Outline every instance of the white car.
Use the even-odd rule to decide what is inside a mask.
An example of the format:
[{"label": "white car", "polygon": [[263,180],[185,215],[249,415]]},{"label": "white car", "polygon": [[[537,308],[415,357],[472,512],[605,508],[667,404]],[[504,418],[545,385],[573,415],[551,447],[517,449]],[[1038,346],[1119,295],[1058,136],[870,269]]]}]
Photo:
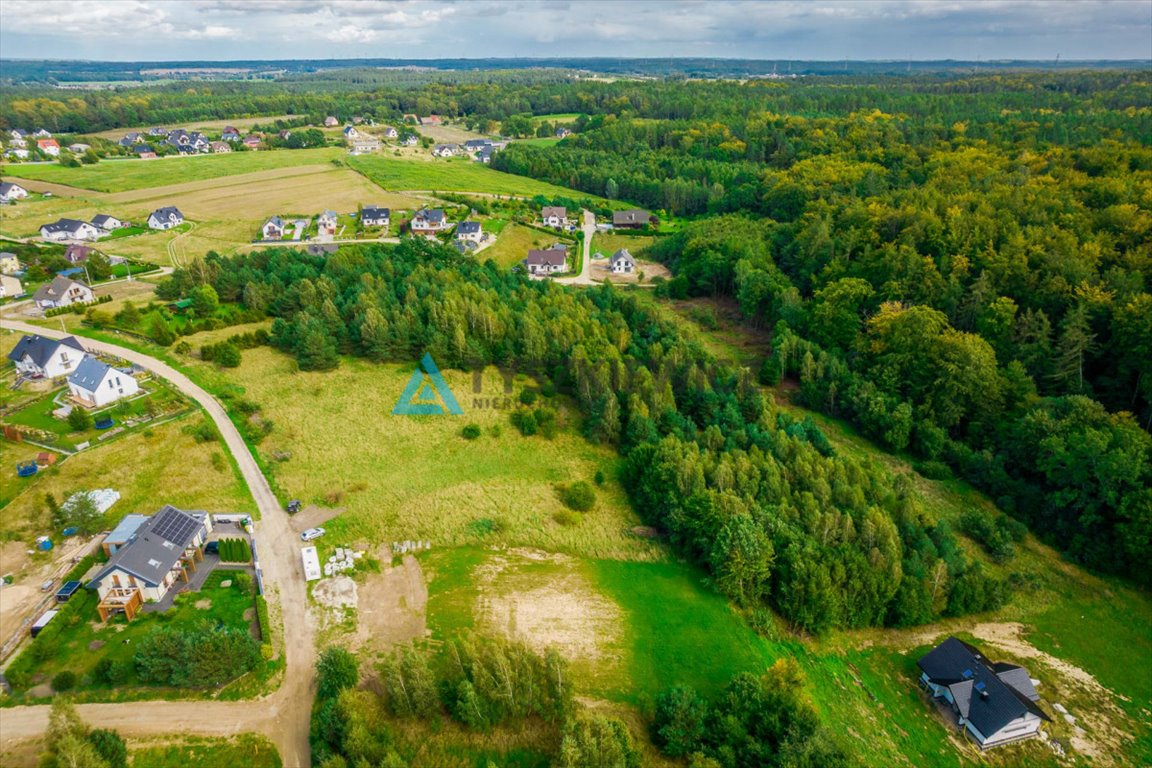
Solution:
[{"label": "white car", "polygon": [[307,529],[302,532],[300,536],[303,541],[310,541],[324,535],[326,531],[321,527]]}]

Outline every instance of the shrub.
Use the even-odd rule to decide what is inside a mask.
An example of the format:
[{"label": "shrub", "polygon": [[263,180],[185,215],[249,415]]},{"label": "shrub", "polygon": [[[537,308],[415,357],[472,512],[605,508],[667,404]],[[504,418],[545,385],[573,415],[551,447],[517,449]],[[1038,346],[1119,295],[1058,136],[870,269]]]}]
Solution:
[{"label": "shrub", "polygon": [[515,410],[510,415],[510,419],[512,423],[520,432],[524,436],[531,436],[537,434],[538,428],[534,412],[525,410]]},{"label": "shrub", "polygon": [[595,504],[595,491],[592,485],[584,481],[579,481],[561,487],[559,491],[560,500],[569,508],[576,511],[583,512],[591,510]]},{"label": "shrub", "polygon": [[462,437],[469,440],[473,440],[479,438],[481,434],[481,428],[475,424],[468,424],[462,429],[461,433]]},{"label": "shrub", "polygon": [[526,388],[520,392],[519,399],[520,403],[529,406],[533,405],[537,399],[537,393],[534,389]]},{"label": "shrub", "polygon": [[582,518],[579,513],[569,510],[559,510],[552,515],[553,519],[556,523],[565,527],[572,527],[577,525],[581,522]]},{"label": "shrub", "polygon": [[937,480],[944,480],[952,477],[951,469],[947,465],[942,462],[934,460],[919,462],[914,465],[914,469],[922,476],[928,479]]},{"label": "shrub", "polygon": [[353,687],[357,684],[359,677],[358,665],[355,657],[348,651],[339,647],[331,646],[322,652],[316,664],[317,672],[317,699],[326,699],[335,697],[342,691]]},{"label": "shrub", "polygon": [[58,692],[64,692],[70,690],[75,687],[77,681],[75,673],[67,670],[60,672],[53,677],[51,683],[53,689]]},{"label": "shrub", "polygon": [[87,410],[79,406],[74,406],[68,416],[68,423],[71,429],[76,432],[80,432],[88,430],[93,427],[93,417]]},{"label": "shrub", "polygon": [[95,729],[88,734],[87,739],[97,753],[104,761],[108,768],[127,768],[128,752],[125,741],[116,731],[105,729]]},{"label": "shrub", "polygon": [[552,409],[540,407],[535,410],[534,416],[537,426],[538,433],[549,440],[555,436],[557,429],[557,425],[556,412]]},{"label": "shrub", "polygon": [[605,476],[602,470],[597,470],[594,477],[594,481],[597,486],[602,486],[605,481]]}]

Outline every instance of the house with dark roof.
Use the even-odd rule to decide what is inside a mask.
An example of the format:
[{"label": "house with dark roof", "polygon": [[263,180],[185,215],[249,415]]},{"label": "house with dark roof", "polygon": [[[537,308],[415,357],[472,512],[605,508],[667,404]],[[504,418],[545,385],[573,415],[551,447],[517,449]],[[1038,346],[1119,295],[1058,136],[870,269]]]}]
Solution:
[{"label": "house with dark roof", "polygon": [[361,211],[360,218],[362,226],[369,227],[388,227],[390,222],[390,209],[373,206],[366,206]]},{"label": "house with dark roof", "polygon": [[411,222],[411,230],[413,234],[435,234],[446,229],[449,225],[443,209],[431,209],[423,208],[415,213]]},{"label": "house with dark roof", "polygon": [[113,216],[105,214],[97,214],[91,221],[92,225],[103,232],[111,232],[117,229],[123,228],[125,225],[123,221]]},{"label": "house with dark roof", "polygon": [[226,126],[223,130],[221,136],[221,140],[227,142],[236,142],[241,140],[241,133],[234,127],[230,126]]},{"label": "house with dark roof", "polygon": [[627,249],[620,249],[610,257],[609,264],[610,271],[617,274],[629,274],[633,272],[635,267],[634,259]]},{"label": "house with dark roof", "polygon": [[360,136],[360,132],[353,126],[350,125],[345,127],[343,131],[343,135],[346,140],[349,140],[357,138]]},{"label": "house with dark roof", "polygon": [[278,216],[273,216],[264,224],[261,231],[262,239],[267,240],[279,240],[283,238],[286,225],[284,221]]},{"label": "house with dark roof", "polygon": [[132,146],[132,152],[137,155],[139,159],[153,159],[157,157],[157,155],[153,147],[145,143]]},{"label": "house with dark roof", "polygon": [[455,144],[436,144],[432,151],[433,156],[445,158],[455,156],[460,150],[459,145]]},{"label": "house with dark roof", "polygon": [[484,236],[481,223],[472,221],[465,221],[458,224],[455,235],[457,240],[462,241],[470,241],[478,244],[483,240]]},{"label": "house with dark roof", "polygon": [[58,274],[51,282],[41,286],[34,294],[33,299],[37,306],[43,309],[48,309],[92,302],[97,297],[89,286]]},{"label": "house with dark roof", "polygon": [[68,378],[69,391],[72,398],[87,407],[98,408],[136,394],[140,391],[135,378],[129,373],[91,357],[85,357]]},{"label": "house with dark roof", "polygon": [[567,227],[569,222],[566,208],[561,206],[546,206],[542,208],[541,215],[542,225],[557,228]]},{"label": "house with dark roof", "polygon": [[101,235],[100,231],[90,223],[72,219],[62,218],[55,222],[40,226],[40,236],[46,240],[60,241],[69,240],[95,240]]},{"label": "house with dark roof", "polygon": [[975,647],[954,637],[950,637],[917,661],[922,673],[918,683],[936,699],[945,702],[956,716],[958,726],[983,749],[1009,744],[1038,736],[1043,722],[1052,720],[1036,703],[1039,699],[1034,682],[1025,669],[1017,665],[991,662]]},{"label": "house with dark roof", "polygon": [[173,228],[183,223],[184,219],[183,214],[176,208],[172,206],[166,206],[158,209],[152,212],[147,221],[149,227],[153,229],[164,230]]},{"label": "house with dark roof", "polygon": [[335,235],[338,222],[337,212],[330,210],[324,210],[317,218],[318,233],[322,235],[331,236]]},{"label": "house with dark roof", "polygon": [[647,211],[639,209],[620,211],[613,212],[613,219],[612,223],[615,228],[642,228],[651,224],[653,218],[651,213]]},{"label": "house with dark roof", "polygon": [[139,526],[129,540],[118,547],[113,555],[89,582],[88,587],[97,590],[100,599],[98,611],[102,621],[107,621],[111,616],[122,613],[131,621],[144,603],[159,602],[180,581],[187,583],[203,558],[203,545],[212,526],[208,514],[186,512],[166,504],[162,509]]},{"label": "house with dark roof", "polygon": [[87,260],[90,254],[94,252],[93,247],[76,244],[70,244],[66,249],[64,256],[65,260],[72,264],[78,264]]},{"label": "house with dark roof", "polygon": [[542,276],[568,271],[567,258],[567,248],[559,244],[555,244],[549,248],[542,250],[530,250],[526,258],[521,261],[529,274]]},{"label": "house with dark roof", "polygon": [[0,182],[0,202],[9,202],[18,199],[22,199],[28,197],[28,191],[18,184],[11,182]]},{"label": "house with dark roof", "polygon": [[73,335],[60,340],[50,339],[36,335],[25,335],[7,356],[8,360],[12,361],[20,374],[37,378],[54,378],[66,375],[75,369],[86,356],[86,352],[80,342]]}]

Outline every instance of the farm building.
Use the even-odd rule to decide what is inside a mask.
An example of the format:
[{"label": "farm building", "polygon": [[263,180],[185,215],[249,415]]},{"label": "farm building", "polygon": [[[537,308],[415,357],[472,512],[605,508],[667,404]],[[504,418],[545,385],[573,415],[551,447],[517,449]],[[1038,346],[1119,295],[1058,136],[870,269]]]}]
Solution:
[{"label": "farm building", "polygon": [[57,276],[51,282],[40,287],[32,297],[36,305],[42,309],[48,309],[73,305],[79,303],[87,303],[95,300],[95,295],[91,288],[84,284],[63,276]]},{"label": "farm building", "polygon": [[155,515],[143,522],[129,540],[119,547],[106,564],[97,573],[87,586],[97,590],[100,599],[98,610],[101,620],[106,621],[112,616],[122,612],[130,621],[145,602],[159,602],[178,581],[188,582],[203,558],[203,546],[211,525],[209,515],[202,513],[192,514],[167,505]]},{"label": "farm building", "polygon": [[50,339],[37,335],[23,337],[8,355],[8,359],[14,362],[16,369],[20,374],[33,377],[54,378],[68,374],[85,358],[86,352],[76,337],[70,336],[60,340]]},{"label": "farm building", "polygon": [[183,223],[184,217],[182,213],[176,208],[172,206],[166,206],[158,209],[152,212],[148,218],[147,222],[149,227],[153,229],[164,230],[173,228]]},{"label": "farm building", "polygon": [[362,136],[350,140],[350,149],[353,154],[366,154],[378,151],[381,147],[381,143],[378,138],[371,136]]},{"label": "farm building", "polygon": [[101,407],[138,393],[140,389],[134,377],[128,373],[91,357],[86,357],[68,378],[68,384],[71,397],[88,407]]},{"label": "farm building", "polygon": [[327,116],[324,121],[324,126],[329,128],[338,126],[339,122],[337,118],[333,116]]},{"label": "farm building", "polygon": [[958,725],[983,749],[1020,741],[1038,736],[1041,723],[1052,719],[1034,703],[1040,698],[1026,669],[1012,664],[990,662],[974,647],[951,636],[917,662],[922,674],[918,683],[935,698],[947,702],[958,718]]}]

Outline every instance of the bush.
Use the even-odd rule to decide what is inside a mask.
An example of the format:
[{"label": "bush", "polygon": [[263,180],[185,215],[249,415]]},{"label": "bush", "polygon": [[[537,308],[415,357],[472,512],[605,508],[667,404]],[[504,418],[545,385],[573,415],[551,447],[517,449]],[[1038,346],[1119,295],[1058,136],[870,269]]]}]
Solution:
[{"label": "bush", "polygon": [[520,392],[519,399],[520,403],[529,406],[533,405],[537,399],[537,393],[534,389],[526,388]]},{"label": "bush", "polygon": [[605,476],[602,470],[597,470],[594,477],[594,481],[597,486],[602,486],[605,481]]},{"label": "bush", "polygon": [[462,437],[469,440],[473,440],[479,438],[481,434],[481,428],[475,424],[468,424],[462,429],[461,433]]},{"label": "bush", "polygon": [[511,423],[518,429],[523,436],[531,436],[537,433],[538,427],[535,415],[532,411],[522,410],[515,410],[510,415]]},{"label": "bush", "polygon": [[560,510],[552,515],[554,521],[558,524],[565,527],[572,527],[577,525],[581,522],[582,518],[579,513],[569,510]]},{"label": "bush", "polygon": [[115,731],[106,729],[95,729],[88,734],[87,739],[109,768],[127,768],[128,752],[124,739]]},{"label": "bush", "polygon": [[534,415],[538,433],[542,436],[548,439],[552,439],[555,435],[557,430],[557,425],[556,412],[552,409],[540,407],[536,409]]},{"label": "bush", "polygon": [[82,432],[93,428],[93,418],[89,411],[75,404],[69,414],[67,420],[71,429],[76,432]]},{"label": "bush", "polygon": [[339,695],[341,691],[354,687],[359,679],[358,665],[355,657],[348,651],[339,647],[331,646],[322,652],[316,664],[317,672],[317,689],[316,696],[318,700],[333,698]]},{"label": "bush", "polygon": [[77,680],[75,673],[65,670],[55,675],[52,679],[51,684],[53,689],[57,692],[64,692],[70,690],[75,687]]},{"label": "bush", "polygon": [[595,506],[595,491],[592,485],[584,481],[577,481],[566,486],[562,486],[559,491],[560,499],[568,508],[580,512],[590,511]]},{"label": "bush", "polygon": [[943,480],[950,479],[952,475],[951,469],[943,462],[932,460],[915,463],[914,469],[922,476],[928,479],[937,480]]}]

